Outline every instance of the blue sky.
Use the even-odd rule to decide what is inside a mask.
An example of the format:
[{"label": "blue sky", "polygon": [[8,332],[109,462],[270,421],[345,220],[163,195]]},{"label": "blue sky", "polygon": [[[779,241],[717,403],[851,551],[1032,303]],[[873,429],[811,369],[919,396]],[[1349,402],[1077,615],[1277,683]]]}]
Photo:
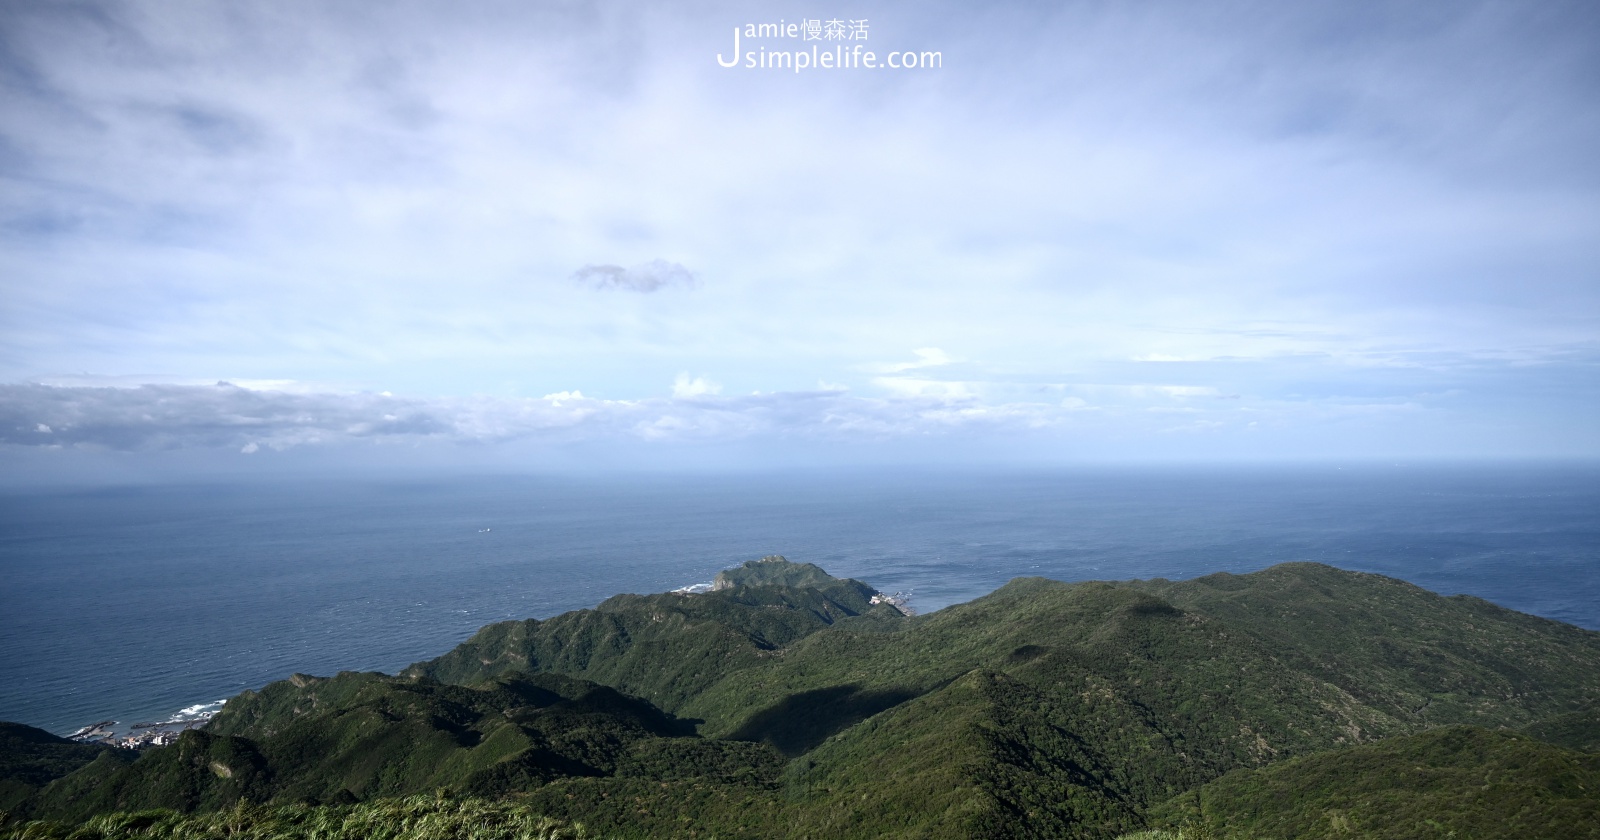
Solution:
[{"label": "blue sky", "polygon": [[[254,470],[268,464],[712,465],[754,463],[1068,463],[1086,460],[1535,457],[1600,457],[1600,12],[1592,3],[1093,3],[964,5],[850,3],[8,3],[0,11],[0,456],[23,471],[112,464]],[[769,70],[719,66],[737,26],[782,20],[867,20],[867,49],[940,53],[937,68]],[[743,48],[794,49],[800,40],[744,40]]]}]

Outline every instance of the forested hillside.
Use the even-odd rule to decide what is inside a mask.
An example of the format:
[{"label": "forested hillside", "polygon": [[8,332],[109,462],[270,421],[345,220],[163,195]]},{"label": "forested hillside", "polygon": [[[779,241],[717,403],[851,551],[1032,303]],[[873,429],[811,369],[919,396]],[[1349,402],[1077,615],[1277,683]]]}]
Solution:
[{"label": "forested hillside", "polygon": [[[137,757],[86,753],[72,771],[34,783],[10,808],[11,829],[58,837],[90,819],[102,836],[179,836],[235,812],[243,826],[336,824],[354,814],[510,809],[551,831],[610,837],[1117,837],[1150,830],[1242,838],[1334,836],[1348,829],[1376,836],[1591,836],[1600,819],[1596,708],[1600,706],[1600,635],[1463,597],[1443,598],[1400,581],[1307,563],[1181,582],[1069,583],[1022,578],[981,599],[922,616],[905,615],[870,586],[777,557],[725,572],[710,593],[615,596],[592,610],[486,627],[453,651],[393,675],[347,673],[325,678],[298,675],[233,699],[207,728]],[[114,833],[115,815],[153,809],[140,835]]]}]

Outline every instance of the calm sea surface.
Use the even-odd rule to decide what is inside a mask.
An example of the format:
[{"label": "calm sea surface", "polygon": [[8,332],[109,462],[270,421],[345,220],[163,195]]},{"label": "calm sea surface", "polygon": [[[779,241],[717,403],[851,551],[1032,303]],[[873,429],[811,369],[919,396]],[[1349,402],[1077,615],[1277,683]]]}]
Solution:
[{"label": "calm sea surface", "polygon": [[178,486],[0,494],[0,717],[65,733],[94,720],[161,720],[181,707],[225,697],[295,672],[386,671],[441,654],[486,623],[587,608],[618,592],[655,592],[708,580],[720,569],[773,552],[890,590],[911,590],[921,612],[980,596],[1018,575],[1069,580],[1191,577],[1217,571],[1247,572],[1285,561],[1311,560],[1399,577],[1444,594],[1469,593],[1524,611],[1600,630],[1600,470],[1590,467],[1328,467],[1272,469],[1090,470],[1044,474],[859,474],[719,477],[485,478],[417,482]]}]

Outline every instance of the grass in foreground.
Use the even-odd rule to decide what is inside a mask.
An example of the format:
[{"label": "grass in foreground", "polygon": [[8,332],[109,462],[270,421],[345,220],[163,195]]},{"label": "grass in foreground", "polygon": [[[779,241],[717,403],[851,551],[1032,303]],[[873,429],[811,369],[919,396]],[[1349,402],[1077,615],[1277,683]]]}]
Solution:
[{"label": "grass in foreground", "polygon": [[579,840],[590,836],[578,825],[537,815],[512,803],[469,799],[458,800],[424,795],[347,805],[299,805],[257,806],[242,804],[224,811],[187,815],[164,809],[102,815],[76,827],[47,821],[36,821],[0,830],[2,840],[201,840],[266,840],[270,838],[316,838],[320,840],[548,840]]}]

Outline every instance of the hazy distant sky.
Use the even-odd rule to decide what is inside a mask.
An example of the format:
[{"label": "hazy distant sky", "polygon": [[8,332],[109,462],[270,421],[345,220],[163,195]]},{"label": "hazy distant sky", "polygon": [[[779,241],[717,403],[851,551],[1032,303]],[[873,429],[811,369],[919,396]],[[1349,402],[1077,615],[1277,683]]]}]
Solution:
[{"label": "hazy distant sky", "polygon": [[[1109,459],[1600,455],[1600,6],[1592,2],[1086,2],[1019,4],[878,3],[224,2],[72,3],[0,3],[0,465],[209,463],[249,471],[269,462],[497,462],[514,465],[901,462],[1017,463]],[[734,27],[784,20],[866,21],[865,50],[938,52],[937,68],[728,69]],[[744,38],[740,51],[826,48],[841,42]]]}]

